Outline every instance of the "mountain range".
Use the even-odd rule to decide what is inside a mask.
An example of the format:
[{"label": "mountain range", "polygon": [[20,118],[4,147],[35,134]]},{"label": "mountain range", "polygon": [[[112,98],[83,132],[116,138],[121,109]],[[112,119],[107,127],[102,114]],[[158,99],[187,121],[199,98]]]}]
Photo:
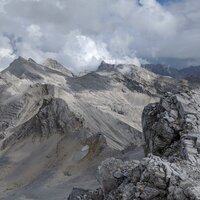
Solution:
[{"label": "mountain range", "polygon": [[167,67],[163,65],[159,64],[144,64],[146,65],[142,65],[142,67],[156,74],[164,76],[168,76],[172,77],[176,79],[185,79],[191,81],[189,82],[198,83],[200,82],[199,75],[200,77],[200,66],[192,66],[180,69],[173,68],[171,67]]},{"label": "mountain range", "polygon": [[[92,190],[98,188],[100,184],[96,180],[96,170],[103,160],[110,157],[114,157],[124,160],[142,160],[145,156],[146,137],[143,133],[142,114],[146,105],[158,102],[168,93],[174,94],[187,93],[191,91],[199,92],[199,85],[194,84],[192,76],[197,77],[200,70],[196,67],[180,70],[171,69],[160,65],[146,65],[141,67],[122,64],[114,65],[102,62],[97,70],[80,76],[75,75],[56,60],[48,59],[42,64],[38,64],[32,59],[25,59],[20,57],[11,63],[9,67],[0,73],[0,149],[0,199],[5,200],[14,200],[18,199],[29,200],[43,199],[54,200],[67,199],[74,186]],[[181,80],[184,78],[189,80]]]}]

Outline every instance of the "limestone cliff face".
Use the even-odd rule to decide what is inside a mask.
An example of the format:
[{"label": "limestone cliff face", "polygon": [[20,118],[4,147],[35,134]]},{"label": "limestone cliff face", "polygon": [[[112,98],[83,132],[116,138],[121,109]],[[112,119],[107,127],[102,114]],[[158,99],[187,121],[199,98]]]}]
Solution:
[{"label": "limestone cliff face", "polygon": [[200,122],[199,123],[200,115],[200,108],[199,104],[200,100],[199,98],[195,99],[193,91],[186,93],[174,94],[168,93],[161,99],[159,103],[150,105],[145,108],[143,114],[143,128],[145,139],[146,154],[151,153],[167,158],[172,157],[179,157],[194,161],[199,158],[199,154]]}]

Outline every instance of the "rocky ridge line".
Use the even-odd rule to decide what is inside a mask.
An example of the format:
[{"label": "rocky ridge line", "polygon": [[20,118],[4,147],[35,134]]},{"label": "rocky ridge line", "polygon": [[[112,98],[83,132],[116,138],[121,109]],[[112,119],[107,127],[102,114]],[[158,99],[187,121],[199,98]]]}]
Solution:
[{"label": "rocky ridge line", "polygon": [[198,99],[194,99],[192,93],[185,93],[175,94],[167,93],[161,100],[159,104],[151,104],[144,109],[143,116],[143,127],[146,143],[146,149],[147,153],[152,153],[164,157],[172,157],[176,156],[184,158],[189,160],[193,162],[198,162],[200,148],[199,143],[199,139],[200,121],[199,123],[200,115],[200,107],[198,103]]}]

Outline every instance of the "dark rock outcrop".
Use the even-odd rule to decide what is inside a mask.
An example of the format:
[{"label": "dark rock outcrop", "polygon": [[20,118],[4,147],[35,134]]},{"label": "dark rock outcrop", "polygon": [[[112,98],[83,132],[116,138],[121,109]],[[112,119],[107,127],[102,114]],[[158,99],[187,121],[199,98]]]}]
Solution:
[{"label": "dark rock outcrop", "polygon": [[146,143],[145,147],[147,155],[149,152],[162,157],[172,158],[177,157],[188,159],[195,162],[199,157],[199,153],[200,121],[199,123],[200,115],[200,108],[197,100],[193,98],[192,93],[174,94],[168,93],[161,99],[160,103],[148,105],[144,110],[143,115],[143,129]]},{"label": "dark rock outcrop", "polygon": [[[190,170],[198,171],[198,167],[183,162],[175,163],[171,163],[166,160],[156,156],[150,155],[140,162],[134,161],[126,162],[113,158],[108,159],[103,162],[102,163],[98,170],[98,174],[100,177],[100,181],[104,195],[103,199],[101,192],[95,199],[113,200],[117,199],[124,200],[164,200],[168,199],[171,200],[175,199],[179,200],[188,199],[200,199],[199,184],[198,179],[190,175]],[[84,190],[76,188],[72,192],[68,200],[74,200],[78,199],[82,200],[89,199],[94,199],[90,197],[94,192]]]},{"label": "dark rock outcrop", "polygon": [[54,99],[49,98],[51,99],[43,99],[43,102],[37,114],[34,116],[29,120],[15,129],[15,133],[3,141],[2,149],[6,148],[9,145],[13,144],[17,141],[21,139],[30,136],[37,138],[35,137],[47,137],[53,134],[71,134],[76,132],[77,131],[81,132],[80,131],[81,128],[83,128],[83,120],[70,111],[66,103],[66,102],[61,99],[57,98],[52,98]]}]

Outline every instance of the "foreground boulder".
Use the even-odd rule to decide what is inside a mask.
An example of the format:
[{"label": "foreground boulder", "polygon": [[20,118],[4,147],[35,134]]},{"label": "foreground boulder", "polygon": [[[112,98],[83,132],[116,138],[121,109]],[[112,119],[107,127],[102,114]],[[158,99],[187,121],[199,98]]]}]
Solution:
[{"label": "foreground boulder", "polygon": [[[182,161],[175,163],[171,163],[166,160],[159,157],[150,154],[140,162],[134,161],[126,162],[113,158],[108,159],[103,162],[102,163],[98,170],[99,177],[102,188],[92,192],[92,191],[75,188],[72,192],[68,199],[71,200],[84,200],[88,199],[96,200],[100,199],[105,200],[114,200],[118,199],[125,200],[130,200],[134,199],[139,200],[157,200],[174,199],[178,200],[191,199],[200,199],[200,187],[199,183],[200,177],[200,172],[197,165],[192,165],[186,161]],[[196,175],[190,173],[193,171]]]},{"label": "foreground boulder", "polygon": [[103,200],[104,198],[103,193],[101,189],[98,189],[94,191],[86,190],[79,188],[74,188],[72,192],[68,198],[68,200],[90,200],[88,199],[93,200]]}]

